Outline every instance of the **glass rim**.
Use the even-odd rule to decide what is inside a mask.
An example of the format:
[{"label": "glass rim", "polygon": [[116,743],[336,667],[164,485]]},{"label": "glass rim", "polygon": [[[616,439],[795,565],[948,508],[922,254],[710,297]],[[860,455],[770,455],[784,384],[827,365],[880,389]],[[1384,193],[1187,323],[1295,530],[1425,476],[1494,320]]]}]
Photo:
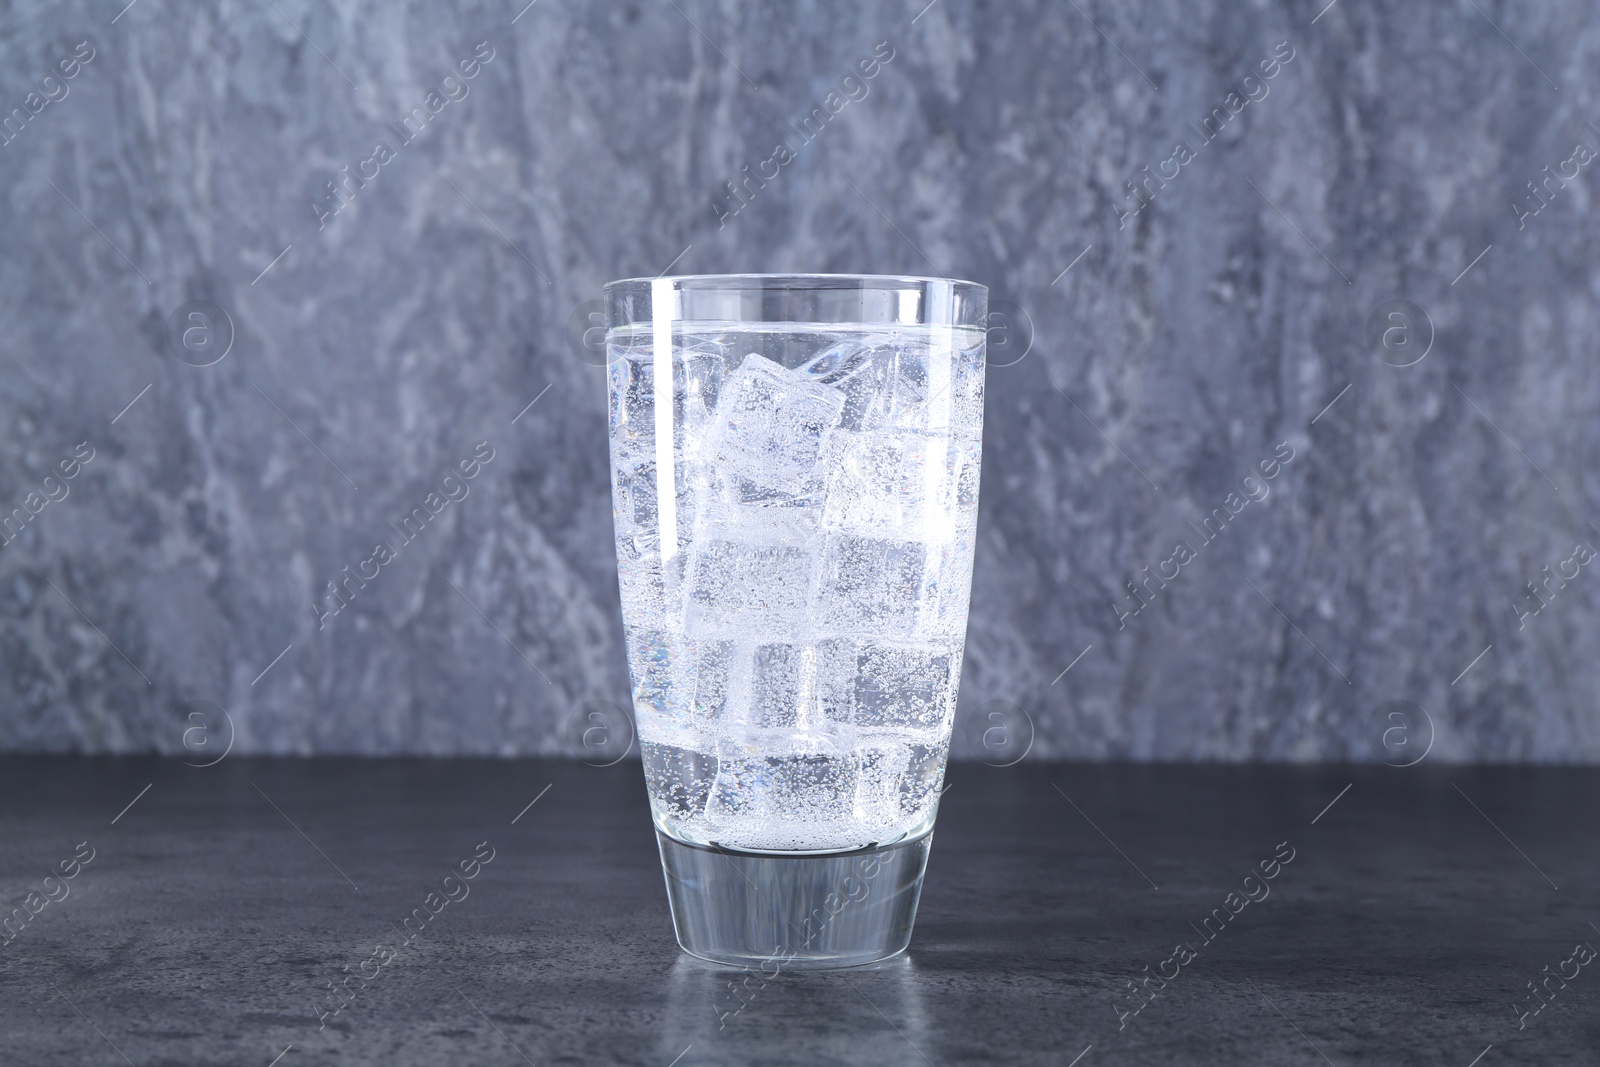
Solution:
[{"label": "glass rim", "polygon": [[947,284],[957,291],[987,291],[987,286],[970,280],[947,277],[877,274],[819,273],[724,273],[719,274],[664,275],[657,277],[635,277],[613,280],[602,286],[605,293],[628,287],[649,287],[656,282],[667,282],[697,290],[776,288],[780,289],[840,289],[859,288],[893,291],[917,288],[933,284]]},{"label": "glass rim", "polygon": [[670,296],[671,310],[662,316],[675,321],[844,325],[943,325],[984,328],[989,289],[980,283],[956,279],[892,275],[806,273],[703,274],[624,279],[606,284],[602,294],[607,332],[656,322],[656,307]]}]

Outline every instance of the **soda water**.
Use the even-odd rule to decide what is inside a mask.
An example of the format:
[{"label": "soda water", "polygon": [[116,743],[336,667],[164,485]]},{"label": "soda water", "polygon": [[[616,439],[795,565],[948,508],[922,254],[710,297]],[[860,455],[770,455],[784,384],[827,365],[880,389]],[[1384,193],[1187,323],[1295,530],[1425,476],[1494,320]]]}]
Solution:
[{"label": "soda water", "polygon": [[658,358],[649,325],[612,330],[608,338],[615,535],[636,721],[654,816],[661,831],[681,841],[763,852],[841,851],[916,837],[932,827],[942,781],[962,665],[979,487],[984,333],[972,328],[680,322],[672,323],[671,390],[657,389]]}]

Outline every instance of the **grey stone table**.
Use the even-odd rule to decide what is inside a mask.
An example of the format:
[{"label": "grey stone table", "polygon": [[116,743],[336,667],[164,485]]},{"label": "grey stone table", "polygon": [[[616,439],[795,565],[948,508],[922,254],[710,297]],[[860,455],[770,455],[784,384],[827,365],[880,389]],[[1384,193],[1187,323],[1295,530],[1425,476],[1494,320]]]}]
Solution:
[{"label": "grey stone table", "polygon": [[12,926],[0,938],[0,1064],[639,1064],[1189,1064],[1594,1064],[1600,1057],[1600,973],[1583,946],[1600,946],[1595,827],[1600,770],[1037,764],[953,766],[912,949],[903,959],[842,973],[739,973],[685,959],[674,946],[637,763],[224,760],[210,768],[139,759],[0,758],[0,888]]}]

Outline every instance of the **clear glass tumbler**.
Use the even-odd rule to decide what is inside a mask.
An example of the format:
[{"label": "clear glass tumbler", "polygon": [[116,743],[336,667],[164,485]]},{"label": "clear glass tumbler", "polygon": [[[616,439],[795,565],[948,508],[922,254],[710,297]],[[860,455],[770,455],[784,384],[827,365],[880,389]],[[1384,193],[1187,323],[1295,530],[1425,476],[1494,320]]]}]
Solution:
[{"label": "clear glass tumbler", "polygon": [[943,780],[963,657],[979,491],[987,289],[974,283],[930,278],[814,275],[729,275],[617,280],[605,292],[616,553],[638,735],[677,937],[686,952],[721,963],[833,968],[871,962],[901,952],[909,942]]}]

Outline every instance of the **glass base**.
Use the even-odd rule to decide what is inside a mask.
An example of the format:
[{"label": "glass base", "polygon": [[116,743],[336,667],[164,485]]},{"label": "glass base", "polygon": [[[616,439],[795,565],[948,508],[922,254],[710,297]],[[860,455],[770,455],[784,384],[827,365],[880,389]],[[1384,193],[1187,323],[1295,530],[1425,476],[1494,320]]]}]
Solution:
[{"label": "glass base", "polygon": [[656,831],[677,939],[685,952],[713,962],[738,966],[763,965],[786,969],[823,969],[855,966],[879,961],[904,951],[910,940],[932,836],[931,832],[915,839],[839,853],[759,853],[680,842]]}]

